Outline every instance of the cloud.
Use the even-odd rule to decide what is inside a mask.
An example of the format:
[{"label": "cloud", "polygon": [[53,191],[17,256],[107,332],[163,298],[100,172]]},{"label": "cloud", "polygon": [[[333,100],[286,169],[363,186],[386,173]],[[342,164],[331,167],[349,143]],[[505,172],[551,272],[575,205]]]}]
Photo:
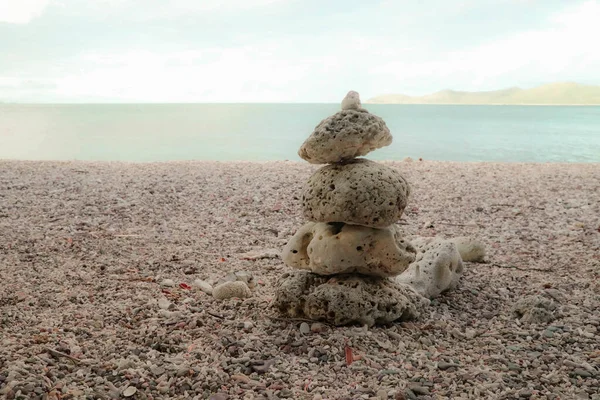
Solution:
[{"label": "cloud", "polygon": [[57,79],[55,95],[61,98],[93,98],[109,100],[171,102],[225,102],[230,101],[251,102],[286,101],[289,97],[290,85],[297,84],[297,80],[304,78],[308,71],[307,65],[291,63],[273,56],[263,49],[258,57],[253,47],[222,49],[212,48],[185,52],[155,53],[147,51],[135,51],[113,54],[100,54],[90,53],[81,58],[87,62],[82,71]]},{"label": "cloud", "polygon": [[0,0],[0,23],[4,22],[14,24],[27,24],[35,18],[41,15],[48,5],[51,0]]},{"label": "cloud", "polygon": [[535,77],[541,77],[544,81],[565,80],[581,77],[594,78],[592,71],[600,71],[600,55],[591,44],[600,36],[600,1],[588,1],[575,6],[571,6],[551,16],[548,28],[520,32],[467,49],[441,52],[421,61],[396,60],[384,63],[371,68],[370,73],[378,75],[382,78],[398,82],[398,86],[403,86],[403,82],[419,79],[433,81],[437,84],[444,82],[454,82],[455,88],[474,90],[496,89],[512,81],[529,81],[536,84]]}]

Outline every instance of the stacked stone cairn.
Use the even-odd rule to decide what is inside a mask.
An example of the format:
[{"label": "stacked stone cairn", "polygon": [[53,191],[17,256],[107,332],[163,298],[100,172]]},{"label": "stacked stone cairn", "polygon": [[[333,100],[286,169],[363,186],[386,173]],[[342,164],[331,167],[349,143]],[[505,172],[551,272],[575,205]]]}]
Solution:
[{"label": "stacked stone cairn", "polygon": [[[306,318],[338,325],[356,323],[369,325],[416,318],[431,298],[456,285],[463,270],[462,259],[454,241],[420,238],[409,241],[397,224],[407,204],[411,191],[409,184],[398,170],[360,157],[374,150],[391,144],[392,136],[384,121],[362,108],[358,93],[352,91],[343,99],[341,111],[323,120],[299,149],[300,157],[313,164],[328,164],[315,172],[304,186],[302,196],[303,215],[309,221],[297,231],[283,249],[282,260],[295,271],[284,273],[278,281],[273,305],[284,315],[293,318]],[[472,244],[468,238],[460,243]]]}]

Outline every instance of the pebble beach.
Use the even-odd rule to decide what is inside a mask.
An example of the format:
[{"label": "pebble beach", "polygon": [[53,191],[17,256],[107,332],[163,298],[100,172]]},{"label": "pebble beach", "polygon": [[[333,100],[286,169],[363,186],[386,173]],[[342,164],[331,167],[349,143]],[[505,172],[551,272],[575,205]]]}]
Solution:
[{"label": "pebble beach", "polygon": [[[303,185],[318,166],[297,162],[184,162],[148,163],[0,161],[0,397],[46,399],[283,399],[600,399],[600,163],[579,164],[464,163],[413,161],[383,163],[398,170],[412,186],[412,195],[400,223],[407,235],[448,237],[471,236],[486,244],[486,263],[467,263],[458,287],[434,299],[419,319],[369,328],[361,326],[334,327],[325,323],[283,318],[271,307],[276,279],[291,269],[283,264],[278,253],[304,222],[299,200]],[[217,300],[198,285],[199,280],[213,285],[228,274],[244,271],[254,276],[251,298]],[[552,320],[545,323],[525,322],[513,306],[526,298],[552,303]]]}]

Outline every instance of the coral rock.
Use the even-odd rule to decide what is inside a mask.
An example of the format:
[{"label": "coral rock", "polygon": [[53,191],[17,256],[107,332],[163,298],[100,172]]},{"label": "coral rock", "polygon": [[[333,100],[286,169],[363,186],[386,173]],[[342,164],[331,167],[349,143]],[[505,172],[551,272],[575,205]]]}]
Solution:
[{"label": "coral rock", "polygon": [[358,110],[362,110],[362,107],[360,99],[359,93],[355,91],[349,91],[343,100],[342,99],[341,108],[343,110],[347,110],[351,109]]},{"label": "coral rock", "polygon": [[412,286],[418,293],[425,297],[430,298],[439,296],[443,292],[455,288],[464,269],[462,260],[455,244],[451,241],[434,238],[416,237],[418,238],[411,239],[411,243],[417,250],[416,260],[400,275],[396,279],[397,282],[408,284]]},{"label": "coral rock", "polygon": [[379,229],[341,223],[316,223],[310,222],[300,228],[283,249],[282,258],[286,265],[295,268],[308,270],[321,275],[329,275],[343,273],[357,273],[382,277],[388,277],[397,275],[406,269],[410,263],[415,260],[416,251],[409,242],[402,238],[400,229],[396,224],[387,228]]},{"label": "coral rock", "polygon": [[476,239],[469,237],[455,237],[457,238],[448,239],[455,244],[460,254],[463,261],[468,262],[483,262],[486,254],[485,245],[480,241]]},{"label": "coral rock", "polygon": [[517,301],[513,308],[513,312],[525,323],[535,323],[542,324],[551,322],[556,319],[555,312],[558,307],[554,301],[540,296],[528,296]]},{"label": "coral rock", "polygon": [[273,304],[281,313],[289,317],[302,317],[320,321],[326,321],[335,325],[344,325],[352,323],[365,324],[371,326],[377,323],[382,324],[388,323],[398,320],[417,318],[424,307],[428,305],[429,301],[414,291],[410,286],[397,283],[388,278],[378,278],[351,274],[332,277],[326,277],[303,271],[296,271],[283,274],[278,283]]},{"label": "coral rock", "polygon": [[215,299],[221,300],[233,298],[246,298],[251,297],[251,293],[250,289],[246,283],[242,281],[229,281],[220,284],[213,288],[212,294]]},{"label": "coral rock", "polygon": [[302,206],[304,215],[308,220],[316,222],[342,222],[350,224],[381,228],[391,225],[400,219],[405,208],[410,194],[410,188],[407,182],[397,170],[365,159],[356,159],[347,163],[330,165],[321,168],[314,173],[304,187],[302,198]]},{"label": "coral rock", "polygon": [[[298,152],[299,156],[310,163],[315,164],[337,163],[350,160],[359,156],[363,156],[376,149],[390,145],[392,141],[392,136],[384,121],[380,118],[362,109],[345,109],[325,119],[317,125],[313,132],[302,145]],[[354,103],[350,102],[349,107]]]}]

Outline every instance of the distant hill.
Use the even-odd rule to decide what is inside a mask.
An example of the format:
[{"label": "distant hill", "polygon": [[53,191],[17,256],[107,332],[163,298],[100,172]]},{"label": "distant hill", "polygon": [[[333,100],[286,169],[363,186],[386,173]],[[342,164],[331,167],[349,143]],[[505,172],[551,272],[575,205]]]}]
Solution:
[{"label": "distant hill", "polygon": [[473,104],[506,105],[600,105],[600,86],[586,85],[568,82],[546,84],[530,89],[522,89],[517,87],[494,91],[472,92],[445,90],[422,96],[410,96],[399,94],[389,94],[377,96],[367,100],[365,103],[378,104]]}]

